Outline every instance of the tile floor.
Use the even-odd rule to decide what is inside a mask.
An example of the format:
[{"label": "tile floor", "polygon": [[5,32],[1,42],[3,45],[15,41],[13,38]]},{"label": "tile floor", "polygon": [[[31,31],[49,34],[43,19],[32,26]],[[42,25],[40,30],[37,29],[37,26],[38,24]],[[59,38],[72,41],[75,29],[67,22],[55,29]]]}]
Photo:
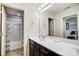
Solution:
[{"label": "tile floor", "polygon": [[6,56],[23,56],[23,48],[19,48],[21,49],[11,50],[13,51],[8,51],[6,52]]}]

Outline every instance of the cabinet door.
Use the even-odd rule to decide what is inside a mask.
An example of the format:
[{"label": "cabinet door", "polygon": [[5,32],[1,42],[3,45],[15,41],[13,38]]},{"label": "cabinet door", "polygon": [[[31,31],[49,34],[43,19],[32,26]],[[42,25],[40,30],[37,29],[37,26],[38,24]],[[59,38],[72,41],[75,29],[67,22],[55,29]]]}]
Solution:
[{"label": "cabinet door", "polygon": [[47,56],[48,54],[48,50],[44,47],[40,45],[40,56]]},{"label": "cabinet door", "polygon": [[39,49],[35,47],[33,47],[33,56],[39,56]]},{"label": "cabinet door", "polygon": [[[38,45],[35,43],[36,45],[34,45],[34,42],[32,40],[30,40],[30,44],[29,44],[30,51],[29,52],[30,52],[30,56],[39,56],[39,48],[38,48]],[[37,46],[36,46],[37,45]]]},{"label": "cabinet door", "polygon": [[30,45],[29,47],[30,49],[29,48],[30,56],[34,55],[33,54],[33,46],[30,42]]}]

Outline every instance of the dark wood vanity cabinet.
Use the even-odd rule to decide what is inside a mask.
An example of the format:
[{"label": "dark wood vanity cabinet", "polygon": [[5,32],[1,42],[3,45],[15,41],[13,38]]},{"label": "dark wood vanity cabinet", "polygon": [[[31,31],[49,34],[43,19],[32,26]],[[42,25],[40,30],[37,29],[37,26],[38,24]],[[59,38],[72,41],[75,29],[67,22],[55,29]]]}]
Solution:
[{"label": "dark wood vanity cabinet", "polygon": [[39,44],[38,44],[35,42],[31,40],[29,40],[29,48],[30,56],[39,56]]},{"label": "dark wood vanity cabinet", "polygon": [[39,44],[30,39],[29,40],[29,48],[30,56],[59,56],[61,55],[57,54],[50,50]]}]

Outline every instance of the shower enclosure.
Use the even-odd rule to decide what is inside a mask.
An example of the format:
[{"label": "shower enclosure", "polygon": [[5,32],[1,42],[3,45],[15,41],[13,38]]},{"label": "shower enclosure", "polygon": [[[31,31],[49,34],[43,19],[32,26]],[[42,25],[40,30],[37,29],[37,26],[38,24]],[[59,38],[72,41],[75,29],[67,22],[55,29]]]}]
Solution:
[{"label": "shower enclosure", "polygon": [[2,27],[5,27],[5,34],[6,32],[5,36],[5,40],[4,38],[5,42],[5,55],[9,55],[7,56],[12,55],[10,56],[17,55],[23,55],[23,11],[22,11],[15,9],[3,6],[3,10],[4,8],[6,15],[5,13],[6,17],[5,21],[4,21],[1,23],[5,22],[5,24],[3,25],[6,25]]}]

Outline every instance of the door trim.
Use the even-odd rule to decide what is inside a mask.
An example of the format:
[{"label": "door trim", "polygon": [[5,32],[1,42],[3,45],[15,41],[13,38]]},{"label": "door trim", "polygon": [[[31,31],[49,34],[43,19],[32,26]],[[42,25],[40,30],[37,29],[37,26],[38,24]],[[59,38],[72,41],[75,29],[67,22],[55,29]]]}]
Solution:
[{"label": "door trim", "polygon": [[66,20],[67,19],[71,17],[77,17],[77,27],[78,33],[78,37],[79,39],[79,35],[78,24],[78,17],[79,19],[78,14],[73,14],[71,15],[65,16],[61,19],[63,19],[63,36],[65,39],[65,33],[64,35],[66,27],[64,27]]},{"label": "door trim", "polygon": [[55,34],[55,24],[54,19],[53,19],[49,17],[48,18],[48,34],[50,37],[50,20],[53,20],[54,24],[54,30],[53,28],[54,32],[53,37]]}]

